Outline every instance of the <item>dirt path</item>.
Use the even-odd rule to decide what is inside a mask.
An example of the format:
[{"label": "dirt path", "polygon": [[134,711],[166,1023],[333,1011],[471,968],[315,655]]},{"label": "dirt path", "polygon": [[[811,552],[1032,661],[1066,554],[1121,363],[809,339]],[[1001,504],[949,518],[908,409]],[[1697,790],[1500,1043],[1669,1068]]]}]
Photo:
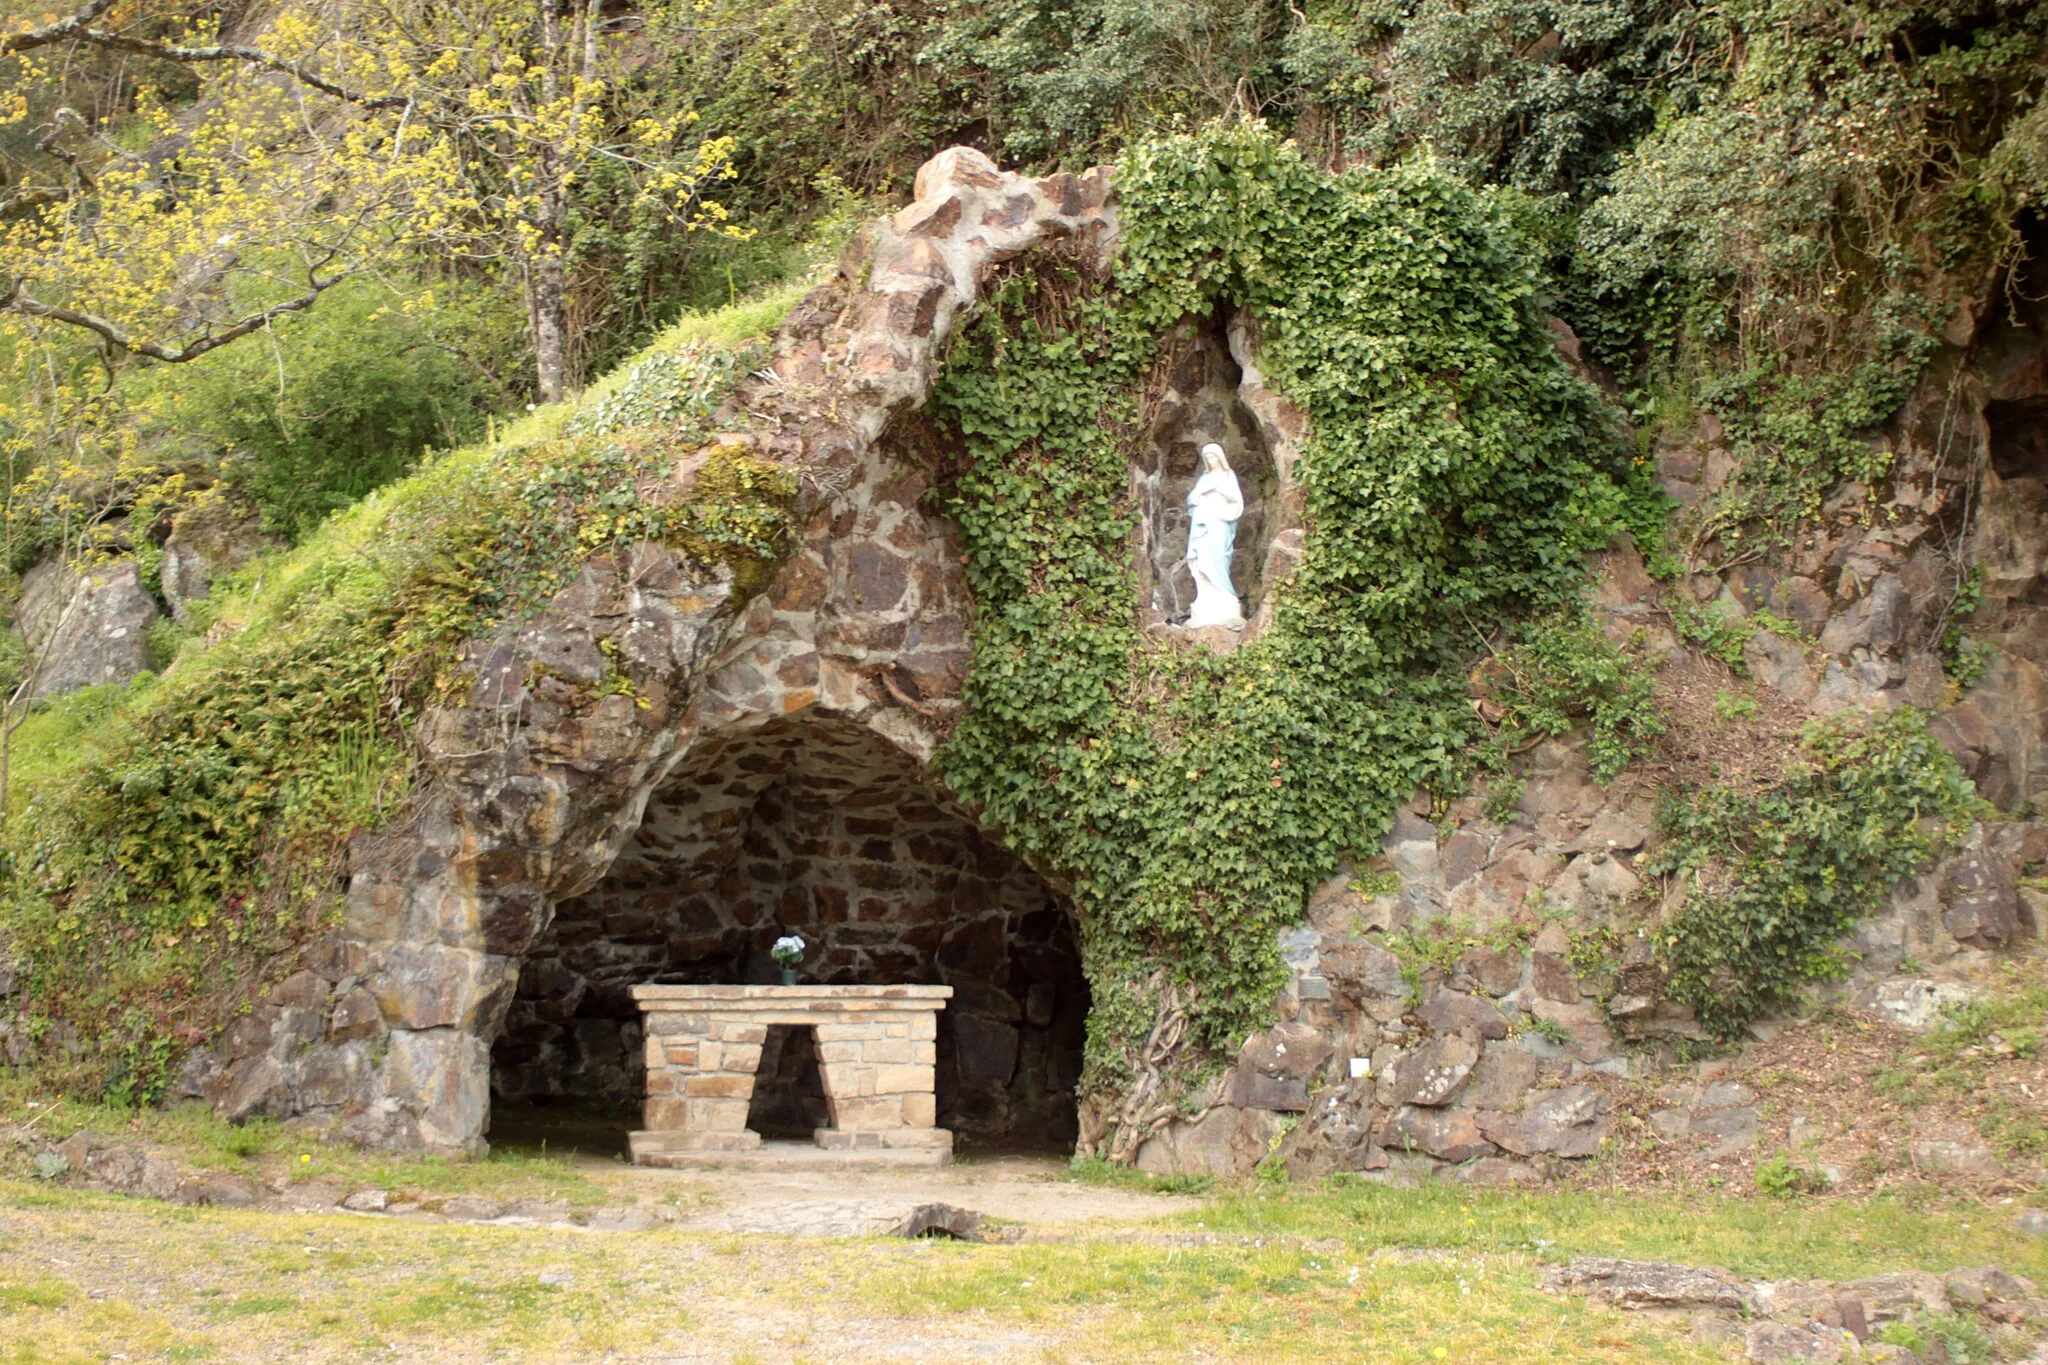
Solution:
[{"label": "dirt path", "polygon": [[[794,1236],[835,1235],[828,1212],[848,1208],[890,1209],[941,1202],[974,1211],[1033,1236],[1054,1236],[1149,1221],[1199,1204],[1197,1199],[1102,1187],[1061,1179],[1064,1163],[1050,1158],[1003,1157],[928,1171],[762,1173],[737,1170],[690,1172],[686,1179],[703,1211],[683,1215],[680,1226],[702,1230],[760,1232]],[[663,1188],[660,1177],[674,1173],[634,1169],[629,1178],[611,1177],[621,1189],[638,1187],[657,1194]]]}]

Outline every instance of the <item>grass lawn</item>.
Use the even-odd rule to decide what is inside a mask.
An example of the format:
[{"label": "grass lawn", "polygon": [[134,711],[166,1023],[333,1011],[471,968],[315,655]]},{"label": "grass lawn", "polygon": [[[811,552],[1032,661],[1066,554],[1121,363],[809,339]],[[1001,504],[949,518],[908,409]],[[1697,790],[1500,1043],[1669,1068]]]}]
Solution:
[{"label": "grass lawn", "polygon": [[[0,1182],[0,1360],[446,1361],[994,1359],[1039,1361],[1342,1360],[1385,1362],[1726,1361],[1725,1348],[1691,1340],[1686,1326],[1598,1308],[1536,1288],[1543,1266],[1582,1252],[1719,1264],[1744,1275],[1843,1278],[1911,1266],[1939,1270],[1991,1262],[2048,1282],[2048,1244],[2012,1231],[2013,1205],[1754,1201],[1340,1186],[1229,1191],[1196,1203],[1162,1200],[1159,1217],[1091,1224],[1051,1240],[1002,1245],[738,1237],[669,1227],[634,1233],[185,1208],[10,1179]],[[550,1161],[472,1165],[467,1188],[497,1194],[589,1195],[606,1181]],[[969,1203],[970,1188],[933,1193]]]}]

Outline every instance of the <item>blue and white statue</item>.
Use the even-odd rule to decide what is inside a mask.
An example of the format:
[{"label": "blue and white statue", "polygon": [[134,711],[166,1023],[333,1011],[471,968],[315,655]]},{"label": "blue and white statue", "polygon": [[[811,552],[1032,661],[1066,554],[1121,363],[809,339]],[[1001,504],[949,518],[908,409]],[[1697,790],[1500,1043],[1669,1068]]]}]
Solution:
[{"label": "blue and white statue", "polygon": [[1243,628],[1242,607],[1231,580],[1231,567],[1237,523],[1245,512],[1241,487],[1220,444],[1208,443],[1200,451],[1201,472],[1187,498],[1188,543],[1186,558],[1197,591],[1184,625],[1191,629],[1217,626]]}]

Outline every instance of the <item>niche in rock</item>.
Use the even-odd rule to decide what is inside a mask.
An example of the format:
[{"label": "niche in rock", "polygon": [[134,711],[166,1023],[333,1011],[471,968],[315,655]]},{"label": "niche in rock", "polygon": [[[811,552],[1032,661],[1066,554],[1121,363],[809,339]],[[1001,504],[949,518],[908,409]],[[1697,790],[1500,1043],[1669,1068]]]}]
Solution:
[{"label": "niche in rock", "polygon": [[1236,529],[1231,575],[1247,620],[1256,614],[1274,533],[1278,473],[1258,422],[1240,399],[1241,368],[1231,356],[1222,319],[1185,324],[1170,340],[1141,409],[1147,435],[1132,469],[1133,493],[1142,515],[1136,533],[1141,620],[1150,627],[1185,616],[1196,592],[1185,561],[1188,542],[1187,498],[1200,472],[1199,451],[1210,441],[1222,446],[1244,495],[1245,509]]},{"label": "niche in rock", "polygon": [[[1038,875],[951,802],[911,757],[855,722],[811,713],[700,740],[648,806],[639,830],[598,887],[557,905],[552,923],[529,953],[493,1059],[494,1134],[524,1107],[612,1115],[619,1132],[636,1126],[645,1085],[640,1016],[629,989],[641,983],[766,984],[778,978],[767,949],[782,933],[800,934],[809,944],[802,980],[827,984],[946,984],[956,992],[938,1020],[937,1118],[962,1137],[1013,1148],[1071,1147],[1088,998],[1067,906]],[[756,1082],[756,1116],[778,1131],[825,1126],[809,1030],[789,1030],[765,1046]]]}]

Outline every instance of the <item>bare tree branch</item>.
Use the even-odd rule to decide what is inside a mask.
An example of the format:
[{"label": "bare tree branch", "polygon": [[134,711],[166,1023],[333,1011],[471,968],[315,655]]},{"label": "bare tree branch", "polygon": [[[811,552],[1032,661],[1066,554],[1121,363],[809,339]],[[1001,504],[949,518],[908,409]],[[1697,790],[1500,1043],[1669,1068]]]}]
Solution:
[{"label": "bare tree branch", "polygon": [[366,109],[398,108],[411,102],[405,95],[372,96],[351,90],[306,69],[303,62],[281,59],[257,48],[237,45],[186,46],[133,37],[90,26],[110,9],[116,0],[90,0],[86,7],[65,20],[0,37],[0,56],[66,42],[81,42],[104,49],[187,64],[238,63],[283,74],[304,85],[335,98]]},{"label": "bare tree branch", "polygon": [[112,8],[116,0],[91,0],[81,10],[67,18],[19,32],[0,36],[0,56],[62,42],[82,35],[89,26]]},{"label": "bare tree branch", "polygon": [[266,326],[276,318],[310,308],[324,291],[349,276],[347,271],[325,278],[309,276],[309,288],[304,294],[248,315],[218,333],[210,333],[182,346],[170,347],[153,341],[138,340],[112,321],[82,311],[43,303],[25,294],[19,281],[0,294],[0,312],[9,310],[64,323],[91,331],[116,348],[172,364],[187,362]]}]

